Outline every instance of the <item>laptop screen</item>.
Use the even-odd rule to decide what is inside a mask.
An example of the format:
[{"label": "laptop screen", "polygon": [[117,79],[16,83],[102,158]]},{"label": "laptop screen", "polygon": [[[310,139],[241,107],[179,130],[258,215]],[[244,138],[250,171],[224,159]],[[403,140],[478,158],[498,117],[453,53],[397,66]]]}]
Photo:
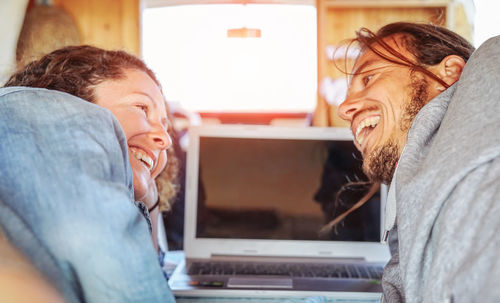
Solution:
[{"label": "laptop screen", "polygon": [[298,240],[379,242],[380,238],[380,193],[375,194],[364,204],[331,228],[324,228],[327,223],[347,211],[357,202],[367,194],[369,187],[364,181],[368,180],[361,170],[361,157],[351,139],[319,138],[270,138],[199,136],[199,151],[196,238]]}]

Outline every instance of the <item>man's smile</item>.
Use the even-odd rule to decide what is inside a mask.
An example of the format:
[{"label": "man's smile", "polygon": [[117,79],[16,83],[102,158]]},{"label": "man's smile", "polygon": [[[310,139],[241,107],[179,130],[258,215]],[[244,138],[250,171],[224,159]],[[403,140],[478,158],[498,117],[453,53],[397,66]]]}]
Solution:
[{"label": "man's smile", "polygon": [[361,147],[370,132],[375,129],[375,128],[378,124],[380,120],[380,116],[372,116],[362,119],[357,126],[355,132],[353,128],[353,133],[356,141],[360,147]]}]

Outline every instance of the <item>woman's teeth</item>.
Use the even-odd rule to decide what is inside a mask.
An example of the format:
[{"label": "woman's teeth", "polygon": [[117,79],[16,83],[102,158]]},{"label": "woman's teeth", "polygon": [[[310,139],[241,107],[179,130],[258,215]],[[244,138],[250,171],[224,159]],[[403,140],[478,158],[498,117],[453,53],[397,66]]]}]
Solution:
[{"label": "woman's teeth", "polygon": [[148,156],[145,154],[143,154],[140,152],[133,151],[134,156],[139,160],[145,163],[150,171],[152,170],[154,162],[153,162],[152,158]]},{"label": "woman's teeth", "polygon": [[370,117],[362,121],[361,121],[356,130],[355,138],[360,146],[363,142],[365,138],[365,133],[361,134],[364,128],[369,127],[373,128],[379,123],[380,119],[380,117],[376,116],[378,117]]}]

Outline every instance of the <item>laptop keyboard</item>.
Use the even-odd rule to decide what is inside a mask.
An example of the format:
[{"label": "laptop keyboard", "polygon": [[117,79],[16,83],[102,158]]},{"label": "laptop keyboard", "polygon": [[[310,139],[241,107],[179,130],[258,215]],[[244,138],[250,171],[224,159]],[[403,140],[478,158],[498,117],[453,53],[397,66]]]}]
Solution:
[{"label": "laptop keyboard", "polygon": [[373,279],[380,280],[382,276],[383,267],[374,265],[344,264],[305,264],[283,263],[258,263],[236,262],[193,262],[188,270],[188,275],[264,275],[283,276],[298,277],[341,278],[364,279]]}]

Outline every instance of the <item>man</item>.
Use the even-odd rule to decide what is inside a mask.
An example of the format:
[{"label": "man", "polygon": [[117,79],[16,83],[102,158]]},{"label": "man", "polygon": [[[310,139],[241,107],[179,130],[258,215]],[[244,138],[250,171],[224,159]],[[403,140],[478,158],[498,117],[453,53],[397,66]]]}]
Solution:
[{"label": "man", "polygon": [[359,31],[355,40],[361,45],[361,52],[354,65],[346,100],[339,108],[339,116],[350,122],[356,145],[363,155],[363,169],[372,181],[390,184],[386,213],[386,232],[389,236],[392,258],[386,267],[383,278],[384,298],[386,302],[500,302],[500,289],[497,284],[500,279],[500,204],[497,199],[500,194],[500,117],[500,90],[495,89],[500,81],[500,37],[490,39],[472,54],[473,48],[465,39],[446,29],[430,25],[403,23],[385,25],[375,34],[365,28]]}]

